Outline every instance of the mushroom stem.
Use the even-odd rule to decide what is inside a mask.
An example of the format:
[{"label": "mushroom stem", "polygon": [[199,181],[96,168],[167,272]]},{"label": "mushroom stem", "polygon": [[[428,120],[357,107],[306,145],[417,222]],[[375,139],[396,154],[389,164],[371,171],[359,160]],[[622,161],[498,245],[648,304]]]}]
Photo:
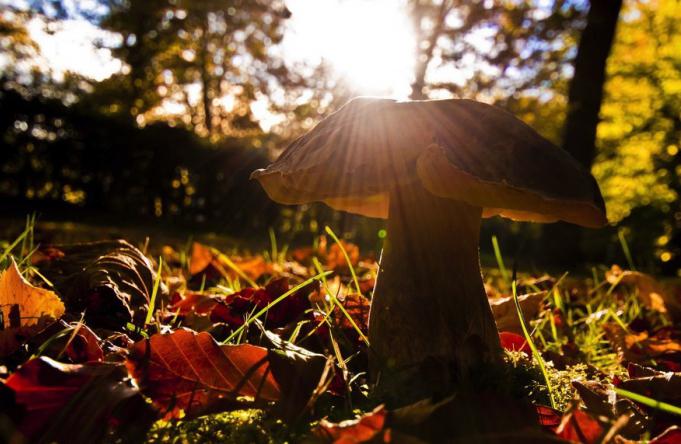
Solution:
[{"label": "mushroom stem", "polygon": [[387,239],[384,246],[370,312],[369,337],[371,345],[370,368],[377,392],[382,396],[393,397],[402,402],[452,390],[466,381],[472,373],[487,363],[500,362],[501,350],[497,329],[485,292],[479,264],[479,234],[482,209],[465,203],[433,196],[417,182],[401,186],[391,191]]}]

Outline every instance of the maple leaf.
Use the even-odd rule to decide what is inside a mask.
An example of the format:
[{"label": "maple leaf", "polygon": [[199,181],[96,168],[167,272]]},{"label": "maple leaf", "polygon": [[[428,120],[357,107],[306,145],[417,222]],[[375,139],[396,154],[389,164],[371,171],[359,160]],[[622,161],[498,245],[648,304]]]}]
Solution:
[{"label": "maple leaf", "polygon": [[139,341],[132,346],[126,364],[130,373],[142,390],[162,411],[166,411],[168,417],[176,417],[182,409],[191,416],[205,412],[219,405],[226,405],[240,396],[247,396],[263,401],[275,401],[279,399],[280,393],[278,384],[270,372],[267,349],[249,344],[231,345],[218,345],[209,333],[197,333],[183,328],[168,334],[155,334],[148,340]]},{"label": "maple leaf", "polygon": [[59,318],[64,314],[65,308],[59,297],[52,291],[33,286],[21,275],[13,259],[8,267],[0,277],[0,310],[2,314],[2,331],[0,331],[0,357],[6,356],[17,350],[22,342],[38,333],[48,324],[50,320]]}]

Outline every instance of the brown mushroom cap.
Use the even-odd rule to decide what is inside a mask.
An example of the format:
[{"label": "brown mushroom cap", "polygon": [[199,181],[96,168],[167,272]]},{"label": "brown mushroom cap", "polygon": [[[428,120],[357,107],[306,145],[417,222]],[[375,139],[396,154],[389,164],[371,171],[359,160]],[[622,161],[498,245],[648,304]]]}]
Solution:
[{"label": "brown mushroom cap", "polygon": [[389,193],[397,186],[418,180],[431,193],[484,208],[483,216],[500,215],[515,220],[545,222],[561,220],[589,227],[604,226],[607,222],[603,200],[595,179],[565,151],[555,146],[511,114],[497,107],[469,100],[405,101],[371,98],[357,98],[349,102],[287,148],[275,163],[253,173],[273,200],[286,204],[298,204],[321,200],[336,209],[373,217],[387,218]]}]

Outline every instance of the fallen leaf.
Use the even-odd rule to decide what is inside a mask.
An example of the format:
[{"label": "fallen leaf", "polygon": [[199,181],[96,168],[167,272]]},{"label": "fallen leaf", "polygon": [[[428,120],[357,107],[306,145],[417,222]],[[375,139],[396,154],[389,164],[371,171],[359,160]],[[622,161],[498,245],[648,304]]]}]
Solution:
[{"label": "fallen leaf", "polygon": [[[32,441],[51,442],[87,443],[98,442],[114,429],[128,440],[138,441],[143,438],[146,430],[156,417],[137,390],[126,380],[127,373],[123,365],[97,363],[84,365],[61,363],[46,357],[40,357],[26,362],[6,380],[5,385],[12,390],[14,397],[13,411],[18,413],[18,429]],[[123,423],[125,427],[115,427]]]},{"label": "fallen leaf", "polygon": [[659,401],[669,402],[675,404],[681,403],[681,373],[665,372],[656,372],[652,375],[635,377],[621,382],[618,387],[626,390],[646,396]]},{"label": "fallen leaf", "polygon": [[132,346],[126,364],[130,373],[136,381],[142,392],[151,399],[161,411],[167,412],[167,417],[177,417],[182,409],[190,416],[203,413],[225,402],[235,401],[238,396],[251,397],[261,401],[277,401],[280,396],[280,388],[270,372],[267,349],[248,344],[232,345],[218,345],[210,334],[180,329],[168,334],[155,334],[148,340],[142,340]]},{"label": "fallen leaf", "polygon": [[[489,300],[498,330],[510,332],[518,334],[523,334],[513,298],[513,296]],[[537,292],[518,296],[518,300],[526,320],[529,321],[535,318],[538,314],[543,300],[546,294],[545,292]]]},{"label": "fallen leaf", "polygon": [[[340,269],[348,269],[348,263],[341,249],[338,244],[334,243],[327,251],[324,259],[326,267],[333,270]],[[354,267],[359,263],[360,251],[357,245],[341,240],[340,242],[347,254],[350,260],[350,264]]]},{"label": "fallen leaf", "polygon": [[532,355],[531,349],[527,341],[524,337],[512,332],[500,332],[499,334],[501,345],[505,350],[514,351],[520,351],[525,353],[528,355]]},{"label": "fallen leaf", "polygon": [[65,308],[59,297],[52,291],[36,287],[30,284],[20,273],[15,262],[12,260],[8,269],[4,271],[0,277],[0,310],[2,311],[3,329],[36,325],[41,317],[46,316],[57,319],[64,314]]},{"label": "fallen leaf", "polygon": [[648,444],[681,444],[681,429],[677,426],[671,426],[661,434],[651,440],[650,440]]},{"label": "fallen leaf", "polygon": [[0,335],[0,357],[5,357],[17,350],[23,342],[41,331],[54,319],[58,319],[64,314],[65,308],[63,303],[53,291],[36,287],[30,284],[20,273],[13,259],[8,267],[0,277],[0,309],[2,316],[2,321]]},{"label": "fallen leaf", "polygon": [[265,260],[262,256],[256,256],[249,258],[239,258],[241,257],[228,258],[217,250],[197,242],[192,243],[192,250],[189,262],[189,272],[193,276],[203,273],[207,273],[211,276],[217,277],[227,275],[233,280],[238,276],[231,266],[235,266],[242,272],[252,280],[256,280],[264,274],[272,274],[272,267]]},{"label": "fallen leaf", "polygon": [[304,411],[308,404],[315,389],[325,383],[321,379],[327,366],[327,358],[323,355],[312,352],[282,339],[277,335],[264,329],[261,323],[256,323],[260,328],[264,338],[268,343],[268,357],[271,371],[281,390],[281,397],[277,404],[276,412],[278,416],[290,421],[296,420]]},{"label": "fallen leaf", "polygon": [[[287,278],[273,279],[263,288],[247,288],[227,296],[213,307],[210,313],[210,317],[213,322],[225,322],[233,328],[239,327],[245,322],[245,318],[250,316],[253,312],[264,308],[276,299],[288,291],[290,287]],[[263,320],[270,329],[282,327],[299,319],[311,305],[307,296],[317,284],[316,282],[293,293],[269,309]]]},{"label": "fallen leaf", "polygon": [[674,294],[667,289],[658,281],[650,275],[636,271],[624,270],[614,264],[606,274],[606,280],[613,285],[625,285],[636,289],[641,302],[650,309],[663,313],[669,313],[673,320],[681,320],[681,301],[676,298]]},{"label": "fallen leaf", "polygon": [[627,332],[620,325],[613,323],[607,323],[602,326],[608,339],[618,354],[620,360],[638,363],[646,363],[652,359],[667,359],[677,363],[681,361],[681,342],[673,338],[669,335],[667,330],[660,330],[651,336],[647,331],[638,332]]},{"label": "fallen leaf", "polygon": [[559,437],[572,442],[588,444],[595,444],[601,442],[601,438],[605,432],[600,423],[585,412],[580,410],[574,410],[564,415],[559,426],[555,430],[555,434]]},{"label": "fallen leaf", "polygon": [[338,444],[351,444],[368,442],[382,434],[385,439],[381,440],[383,442],[389,442],[389,430],[384,430],[387,414],[386,406],[380,405],[371,412],[365,414],[356,419],[343,421],[339,423],[333,423],[323,418],[317,427],[313,430],[313,434],[327,442]]},{"label": "fallen leaf", "polygon": [[[118,240],[58,246],[64,253],[63,257],[53,259],[40,266],[40,271],[51,281],[62,296],[69,312],[85,312],[85,320],[89,326],[121,330],[129,322],[143,324],[156,275],[153,265],[139,250],[123,240]],[[158,296],[159,300],[167,296],[167,287],[161,283]]]},{"label": "fallen leaf", "polygon": [[101,339],[88,327],[84,324],[76,325],[77,332],[66,348],[65,353],[72,363],[83,363],[99,361],[103,361],[104,354],[100,344]]},{"label": "fallen leaf", "polygon": [[645,413],[633,402],[629,399],[625,398],[618,398],[612,388],[602,383],[594,381],[573,381],[572,384],[575,388],[586,408],[587,413],[594,417],[599,417],[606,418],[614,423],[624,415],[627,419],[618,433],[627,438],[638,438],[650,425]]}]

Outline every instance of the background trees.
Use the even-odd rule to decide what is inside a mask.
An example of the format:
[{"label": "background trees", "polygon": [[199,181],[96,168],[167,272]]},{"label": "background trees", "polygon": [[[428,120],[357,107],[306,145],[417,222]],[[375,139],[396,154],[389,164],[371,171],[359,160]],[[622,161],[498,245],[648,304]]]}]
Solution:
[{"label": "background trees", "polygon": [[[0,14],[0,63],[2,67],[0,199],[24,203],[24,207],[47,208],[48,203],[71,209],[114,212],[134,208],[139,216],[198,224],[218,224],[234,216],[243,226],[273,223],[266,197],[248,184],[246,171],[264,163],[291,139],[352,96],[363,92],[327,64],[299,66],[284,58],[281,48],[290,14],[284,1],[247,0],[98,0],[84,4],[54,0],[32,0],[29,9],[2,3]],[[492,102],[507,108],[590,166],[602,185],[611,217],[626,233],[637,252],[656,252],[659,264],[671,273],[681,266],[681,209],[678,205],[680,116],[679,6],[674,0],[625,0],[620,14],[618,0],[589,3],[585,0],[517,1],[403,0],[416,35],[412,50],[416,61],[411,82],[411,99],[461,97]],[[56,30],[63,19],[77,16],[110,33],[98,43],[121,61],[122,70],[100,82],[71,73],[55,78],[42,59],[28,29],[35,19]],[[304,217],[328,219],[339,216],[324,209],[287,211],[291,227],[309,226]],[[613,245],[616,229],[588,235],[588,242],[599,247],[588,254],[616,254],[599,246]],[[490,221],[488,228],[502,233],[519,229]],[[536,237],[537,227],[520,228]],[[241,199],[238,189],[254,194]],[[555,256],[565,256],[565,243]]]}]

